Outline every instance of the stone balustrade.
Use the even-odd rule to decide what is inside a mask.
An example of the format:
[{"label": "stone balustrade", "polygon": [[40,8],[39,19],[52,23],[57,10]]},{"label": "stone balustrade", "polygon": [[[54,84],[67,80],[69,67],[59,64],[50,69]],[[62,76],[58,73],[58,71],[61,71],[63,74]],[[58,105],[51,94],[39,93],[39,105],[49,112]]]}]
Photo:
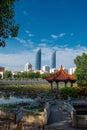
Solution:
[{"label": "stone balustrade", "polygon": [[24,115],[23,116],[22,121],[28,122],[29,124],[40,125],[46,125],[47,124],[50,113],[50,104],[47,102],[46,104],[43,112],[35,112],[28,110],[23,110]]},{"label": "stone balustrade", "polygon": [[[67,113],[68,111],[71,116],[72,124],[73,127],[86,127],[87,129],[87,113],[84,115],[77,114],[77,112],[75,108],[73,107],[73,103],[72,105],[66,102],[64,102],[63,107],[63,109],[67,111]],[[80,104],[81,102],[81,105],[84,104],[85,101],[81,101],[77,102],[78,101],[73,101],[74,105],[76,104]]]},{"label": "stone balustrade", "polygon": [[[23,117],[22,117],[21,121],[28,123],[31,125],[33,124],[34,125],[38,125],[36,126],[41,125],[46,125],[47,124],[50,113],[50,105],[48,102],[45,104],[44,111],[40,112],[35,112],[31,110],[27,110],[22,108],[21,109],[23,113]],[[10,120],[10,118],[13,119],[14,123],[15,121],[15,117],[16,109],[13,113],[13,111],[1,109],[0,112],[0,117],[4,118],[4,119],[8,117]]]}]

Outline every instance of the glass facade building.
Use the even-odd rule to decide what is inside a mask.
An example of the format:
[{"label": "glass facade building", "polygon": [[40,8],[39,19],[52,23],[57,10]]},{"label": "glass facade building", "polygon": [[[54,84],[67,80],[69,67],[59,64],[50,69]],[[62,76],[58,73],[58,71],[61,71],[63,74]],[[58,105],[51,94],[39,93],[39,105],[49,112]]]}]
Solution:
[{"label": "glass facade building", "polygon": [[51,68],[56,68],[56,51],[54,51],[51,58]]},{"label": "glass facade building", "polygon": [[41,49],[39,49],[36,54],[36,60],[35,69],[37,70],[41,70]]}]

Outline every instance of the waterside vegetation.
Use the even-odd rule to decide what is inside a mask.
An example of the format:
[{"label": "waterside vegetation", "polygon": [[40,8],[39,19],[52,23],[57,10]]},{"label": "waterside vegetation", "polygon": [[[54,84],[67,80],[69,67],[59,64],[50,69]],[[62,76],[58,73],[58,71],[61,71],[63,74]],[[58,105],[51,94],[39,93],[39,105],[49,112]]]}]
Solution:
[{"label": "waterside vegetation", "polygon": [[[43,95],[47,97],[50,96],[55,96],[56,90],[56,86],[54,83],[53,89],[53,93],[51,93],[51,91],[50,84],[29,84],[27,85],[1,85],[0,88],[0,92],[3,92],[4,97],[8,99],[10,95],[13,96],[23,97],[27,97],[36,98],[38,94],[42,93],[45,94]],[[63,99],[67,99],[69,97],[76,98],[80,96],[87,96],[87,88],[86,86],[82,87],[78,87],[75,83],[73,87],[70,87],[69,83],[67,87],[64,87],[64,84],[60,84],[59,89],[60,93],[60,97]]]}]

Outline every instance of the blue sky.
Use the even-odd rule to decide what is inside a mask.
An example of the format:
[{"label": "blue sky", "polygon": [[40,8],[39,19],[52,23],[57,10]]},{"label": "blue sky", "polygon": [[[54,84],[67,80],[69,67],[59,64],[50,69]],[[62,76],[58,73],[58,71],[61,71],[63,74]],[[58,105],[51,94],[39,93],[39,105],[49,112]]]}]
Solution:
[{"label": "blue sky", "polygon": [[87,0],[18,0],[20,1],[15,3],[15,11],[16,17],[15,15],[16,24],[17,22],[20,26],[18,37],[13,39],[11,38],[7,40],[7,43],[5,48],[0,48],[0,66],[2,66],[6,67],[6,69],[13,71],[17,70],[18,71],[24,70],[24,65],[27,63],[31,63],[33,66],[33,70],[35,67],[35,58],[37,50],[40,48],[42,49],[42,66],[45,65],[49,65],[50,67],[51,61],[51,56],[54,50],[56,50],[57,58],[57,68],[59,68],[61,64],[66,68],[74,67],[75,66],[73,61],[77,55],[81,55],[83,52],[87,53]]}]

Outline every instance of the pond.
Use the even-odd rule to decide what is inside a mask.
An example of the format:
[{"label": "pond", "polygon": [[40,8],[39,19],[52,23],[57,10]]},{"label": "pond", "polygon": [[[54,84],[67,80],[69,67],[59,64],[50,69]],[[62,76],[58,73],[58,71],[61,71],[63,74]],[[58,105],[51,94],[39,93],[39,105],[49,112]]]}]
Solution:
[{"label": "pond", "polygon": [[7,104],[13,104],[26,103],[30,103],[34,101],[33,99],[29,98],[23,98],[11,96],[8,97],[10,98],[2,97],[0,99],[0,105]]}]

